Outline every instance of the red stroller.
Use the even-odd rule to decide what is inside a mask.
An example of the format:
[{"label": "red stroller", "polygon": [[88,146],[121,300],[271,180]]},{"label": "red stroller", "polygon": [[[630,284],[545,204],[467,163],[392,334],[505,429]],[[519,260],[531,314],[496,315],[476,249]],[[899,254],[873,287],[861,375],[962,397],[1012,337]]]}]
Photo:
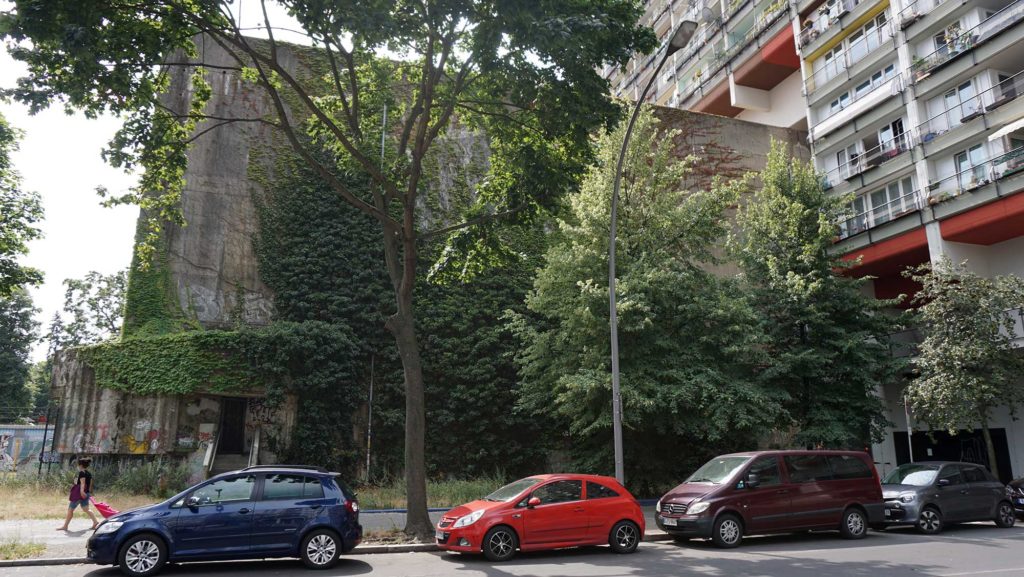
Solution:
[{"label": "red stroller", "polygon": [[89,498],[97,511],[105,518],[109,518],[113,516],[118,514],[119,512],[104,502],[97,502],[94,498]]}]

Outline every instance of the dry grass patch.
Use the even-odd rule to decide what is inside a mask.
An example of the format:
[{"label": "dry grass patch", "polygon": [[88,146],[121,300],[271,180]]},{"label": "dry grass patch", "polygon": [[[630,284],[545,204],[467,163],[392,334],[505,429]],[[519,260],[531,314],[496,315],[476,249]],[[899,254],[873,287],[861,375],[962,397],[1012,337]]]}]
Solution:
[{"label": "dry grass patch", "polygon": [[46,548],[44,544],[33,542],[26,542],[18,540],[4,540],[0,542],[0,560],[9,560],[24,559],[43,556],[42,555]]},{"label": "dry grass patch", "polygon": [[[23,486],[4,486],[0,488],[0,521],[43,519],[63,519],[67,512],[68,502],[67,492],[43,487],[27,485]],[[96,496],[96,500],[105,502],[117,510],[122,511],[161,501],[149,495],[101,494]],[[75,518],[85,518],[84,514],[76,511]],[[99,515],[93,507],[94,514]]]}]

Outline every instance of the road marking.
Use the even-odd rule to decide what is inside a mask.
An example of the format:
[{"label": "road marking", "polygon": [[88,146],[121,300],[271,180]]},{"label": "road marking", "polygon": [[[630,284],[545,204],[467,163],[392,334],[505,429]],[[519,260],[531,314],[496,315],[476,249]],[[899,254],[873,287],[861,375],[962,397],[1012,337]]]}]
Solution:
[{"label": "road marking", "polygon": [[961,577],[986,574],[992,574],[1013,572],[1019,574],[1024,573],[1024,567],[1019,567],[1017,568],[1013,568],[989,570],[963,572],[957,573],[948,573],[939,575],[936,577]]}]

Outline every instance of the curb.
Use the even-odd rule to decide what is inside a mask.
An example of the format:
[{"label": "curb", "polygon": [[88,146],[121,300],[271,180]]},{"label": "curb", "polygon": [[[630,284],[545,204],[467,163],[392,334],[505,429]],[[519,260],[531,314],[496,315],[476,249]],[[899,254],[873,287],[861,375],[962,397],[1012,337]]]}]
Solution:
[{"label": "curb", "polygon": [[[431,552],[440,550],[436,544],[430,543],[413,544],[371,545],[359,546],[345,555],[387,554],[396,553]],[[44,558],[40,559],[0,560],[0,568],[26,566],[70,565],[79,564],[93,564],[88,558]],[[653,531],[645,533],[644,542],[653,542],[671,540],[671,536],[661,531]]]}]

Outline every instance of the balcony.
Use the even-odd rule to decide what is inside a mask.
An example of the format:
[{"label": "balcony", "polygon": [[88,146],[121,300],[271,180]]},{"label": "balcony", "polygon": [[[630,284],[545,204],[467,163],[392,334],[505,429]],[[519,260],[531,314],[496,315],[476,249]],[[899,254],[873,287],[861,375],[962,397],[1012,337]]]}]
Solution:
[{"label": "balcony", "polygon": [[965,31],[949,35],[946,41],[946,45],[931,53],[922,57],[915,57],[911,69],[911,74],[914,82],[918,82],[931,74],[936,70],[964,54],[969,52],[982,43],[986,42],[1024,18],[1024,0],[1017,0],[999,11],[977,25]]},{"label": "balcony", "polygon": [[[917,211],[921,209],[921,190],[912,190],[897,198],[878,206],[873,206],[855,214],[848,219],[840,223],[840,241]],[[869,197],[863,201],[866,206],[870,201]]]},{"label": "balcony", "polygon": [[849,45],[841,54],[840,58],[827,63],[820,69],[805,80],[805,94],[810,96],[823,87],[830,81],[838,77],[849,78],[849,74],[845,75],[841,74],[863,61],[865,57],[874,52],[892,38],[894,31],[891,23],[887,23],[870,34],[867,34],[857,41]]},{"label": "balcony", "polygon": [[[1024,92],[1024,71],[1020,71],[1009,78],[959,104],[930,117],[915,128],[915,132],[919,140],[926,148],[926,153],[931,154],[956,140],[944,136],[977,119],[992,113],[1015,100]],[[964,138],[971,135],[964,133]]]},{"label": "balcony", "polygon": [[849,180],[862,173],[875,168],[909,151],[913,146],[913,139],[910,131],[905,131],[892,139],[883,142],[824,174],[824,182],[827,189],[835,187],[843,180]]},{"label": "balcony", "polygon": [[812,139],[817,140],[822,138],[854,118],[871,111],[873,107],[881,106],[887,98],[891,98],[903,91],[903,82],[900,73],[887,80],[884,80],[870,89],[859,93],[855,91],[844,106],[828,113],[817,121],[811,129]]},{"label": "balcony", "polygon": [[842,16],[850,12],[861,0],[843,0],[831,8],[823,4],[818,11],[818,17],[814,20],[808,20],[804,25],[799,37],[798,48],[805,47],[815,40],[823,33],[827,31],[834,26],[840,23]]},{"label": "balcony", "polygon": [[936,7],[948,0],[915,0],[902,9],[897,16],[897,20],[901,30],[905,30],[928,14]]},{"label": "balcony", "polygon": [[961,195],[978,190],[986,186],[1024,173],[1024,145],[999,155],[977,165],[971,166],[952,175],[933,182],[928,187],[928,204],[937,204]]}]

